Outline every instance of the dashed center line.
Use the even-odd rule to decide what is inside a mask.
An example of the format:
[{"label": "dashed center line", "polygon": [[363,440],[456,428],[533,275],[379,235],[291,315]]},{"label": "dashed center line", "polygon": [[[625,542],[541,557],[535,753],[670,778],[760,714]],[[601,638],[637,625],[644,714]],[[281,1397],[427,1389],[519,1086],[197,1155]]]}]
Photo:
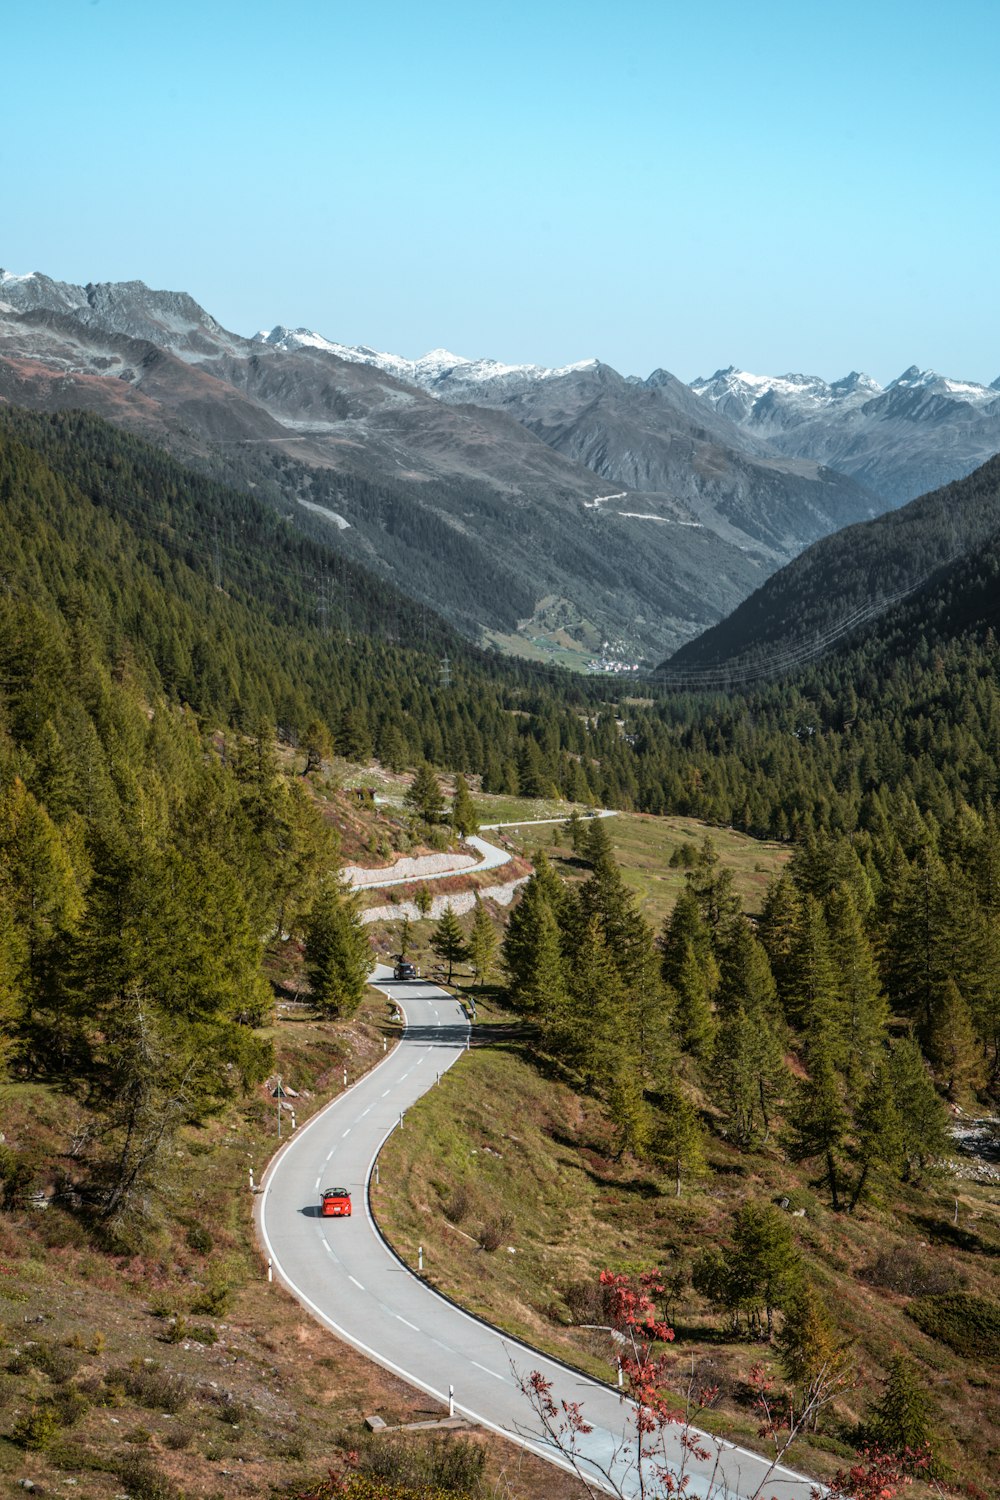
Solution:
[{"label": "dashed center line", "polygon": [[352,1275],[348,1274],[348,1278],[359,1290],[364,1291],[365,1289],[363,1285]]},{"label": "dashed center line", "polygon": [[322,1178],[318,1176],[315,1183],[315,1189],[318,1193],[320,1190]]},{"label": "dashed center line", "polygon": [[414,1331],[420,1331],[418,1327],[401,1315],[397,1313],[396,1318]]},{"label": "dashed center line", "polygon": [[382,1093],[381,1097],[384,1098],[391,1092],[391,1089],[387,1089]]},{"label": "dashed center line", "polygon": [[505,1381],[505,1377],[473,1360],[469,1362],[482,1371],[503,1382]]},{"label": "dashed center line", "polygon": [[342,1139],[349,1135],[352,1127],[349,1127],[343,1131],[342,1135]]}]

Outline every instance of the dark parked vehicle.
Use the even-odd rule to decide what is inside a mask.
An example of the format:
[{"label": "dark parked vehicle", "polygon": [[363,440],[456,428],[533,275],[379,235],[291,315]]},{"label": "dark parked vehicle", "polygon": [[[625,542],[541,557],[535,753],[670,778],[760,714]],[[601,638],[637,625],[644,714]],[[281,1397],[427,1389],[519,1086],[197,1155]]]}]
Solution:
[{"label": "dark parked vehicle", "polygon": [[416,967],[412,962],[400,961],[395,965],[394,972],[394,979],[399,980],[408,980],[417,978],[417,971]]}]

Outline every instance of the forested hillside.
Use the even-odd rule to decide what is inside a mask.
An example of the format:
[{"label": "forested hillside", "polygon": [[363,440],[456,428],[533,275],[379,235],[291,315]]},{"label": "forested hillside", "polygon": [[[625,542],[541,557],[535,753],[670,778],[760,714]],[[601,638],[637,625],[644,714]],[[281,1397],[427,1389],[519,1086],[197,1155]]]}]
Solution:
[{"label": "forested hillside", "polygon": [[1000,459],[998,455],[967,476],[874,520],[849,527],[819,541],[769,579],[724,620],[681,648],[671,660],[681,665],[733,660],[752,662],[764,659],[777,648],[804,648],[858,610],[904,590],[920,587],[934,572],[987,545],[1000,527]]}]

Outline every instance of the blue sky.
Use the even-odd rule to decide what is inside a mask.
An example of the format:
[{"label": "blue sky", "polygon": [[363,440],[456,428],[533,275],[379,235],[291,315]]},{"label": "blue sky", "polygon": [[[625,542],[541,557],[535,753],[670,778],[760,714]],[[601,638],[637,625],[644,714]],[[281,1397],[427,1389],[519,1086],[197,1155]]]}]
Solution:
[{"label": "blue sky", "polygon": [[244,333],[279,322],[413,356],[439,344],[464,354],[555,364],[596,355],[628,374],[665,366],[686,380],[730,363],[762,372],[806,371],[833,378],[859,367],[885,382],[911,362],[985,382],[1000,375],[1000,116],[995,106],[1000,10],[996,0],[967,0],[949,13],[940,3],[689,0],[493,4],[349,0],[6,0],[0,37],[0,265],[75,281],[132,279],[189,291],[226,325]]}]

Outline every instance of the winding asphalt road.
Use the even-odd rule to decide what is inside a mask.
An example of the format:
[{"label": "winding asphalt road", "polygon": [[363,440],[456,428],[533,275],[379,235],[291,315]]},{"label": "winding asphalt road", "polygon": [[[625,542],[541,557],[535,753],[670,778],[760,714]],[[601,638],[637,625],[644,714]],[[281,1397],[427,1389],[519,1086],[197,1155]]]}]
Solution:
[{"label": "winding asphalt road", "polygon": [[[368,1203],[368,1185],[379,1151],[404,1114],[466,1050],[470,1027],[460,1004],[432,983],[392,982],[390,970],[379,965],[371,981],[402,1009],[407,1027],[399,1044],[382,1062],[299,1130],[269,1163],[255,1207],[260,1238],[277,1277],[320,1322],[363,1353],[447,1406],[452,1386],[456,1411],[557,1463],[561,1462],[517,1381],[537,1369],[552,1383],[555,1400],[580,1402],[594,1431],[580,1439],[580,1450],[596,1477],[591,1461],[611,1468],[624,1493],[639,1495],[638,1476],[619,1452],[630,1411],[618,1393],[494,1330],[438,1295],[398,1259],[377,1231]],[[768,1477],[769,1464],[757,1454],[707,1438],[714,1457],[707,1464],[689,1460],[691,1495],[809,1500],[812,1482],[784,1468]],[[354,1212],[350,1220],[320,1218],[320,1190],[329,1186],[345,1186],[352,1192]],[[717,1489],[709,1481],[715,1463]]]}]

